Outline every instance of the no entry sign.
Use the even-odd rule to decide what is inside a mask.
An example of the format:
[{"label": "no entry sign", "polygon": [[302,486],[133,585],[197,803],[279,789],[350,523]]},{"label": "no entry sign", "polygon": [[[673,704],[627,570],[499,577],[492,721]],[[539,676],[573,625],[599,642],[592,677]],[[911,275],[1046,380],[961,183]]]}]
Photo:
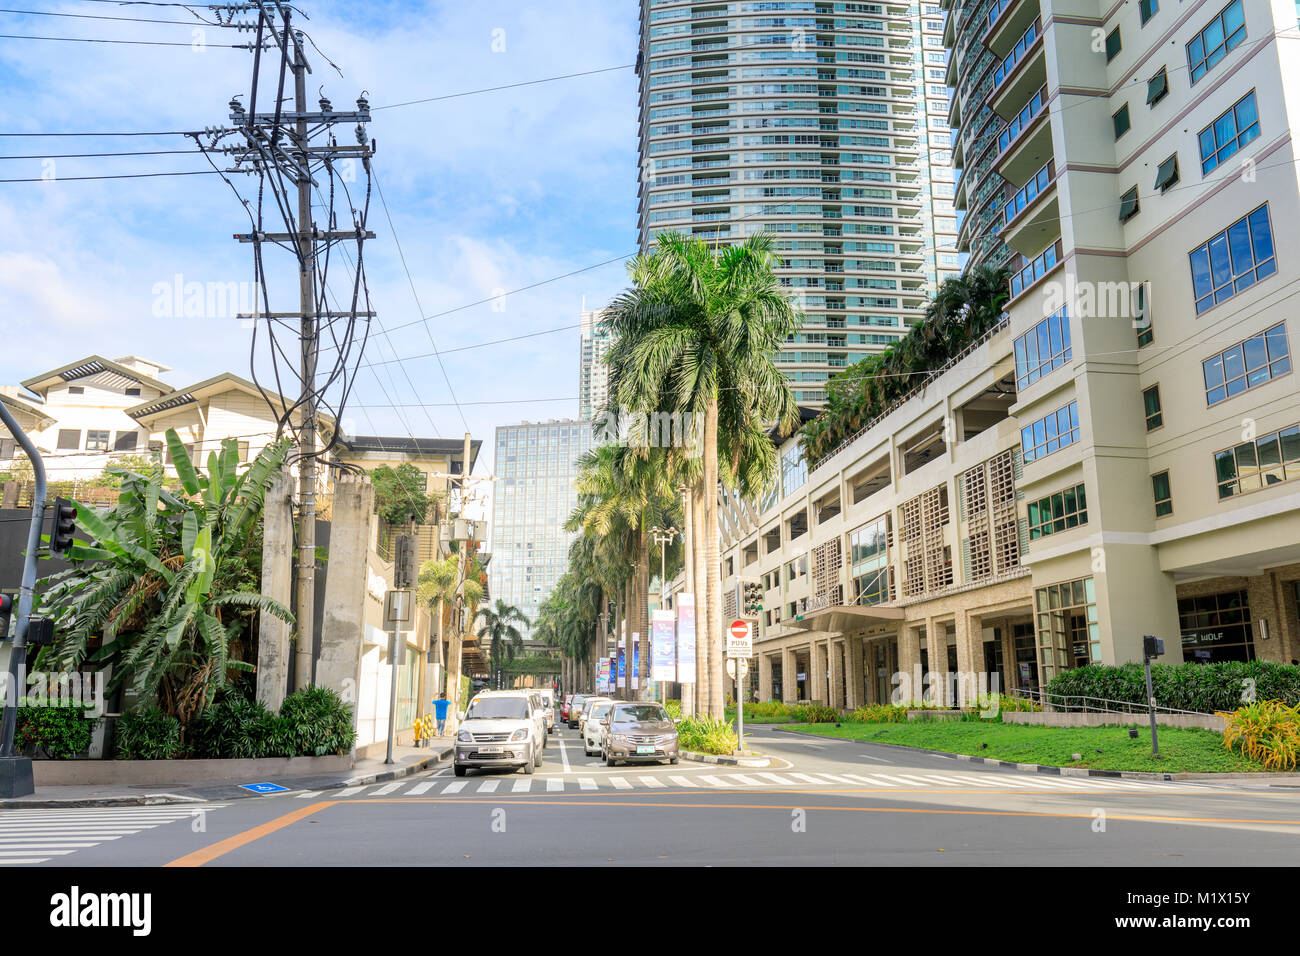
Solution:
[{"label": "no entry sign", "polygon": [[748,622],[740,620],[734,620],[728,630],[727,639],[726,656],[730,658],[749,658],[753,657],[752,632],[752,627]]}]

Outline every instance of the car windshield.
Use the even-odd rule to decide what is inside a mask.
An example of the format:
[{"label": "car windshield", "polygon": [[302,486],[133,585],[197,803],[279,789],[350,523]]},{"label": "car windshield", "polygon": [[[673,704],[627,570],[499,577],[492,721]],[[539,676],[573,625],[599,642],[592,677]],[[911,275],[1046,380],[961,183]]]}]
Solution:
[{"label": "car windshield", "polygon": [[466,714],[466,719],[527,719],[529,715],[527,701],[522,698],[514,697],[490,697],[486,698],[477,698],[472,701]]},{"label": "car windshield", "polygon": [[583,695],[576,695],[571,702],[575,705],[580,705],[586,702],[587,697]]},{"label": "car windshield", "polygon": [[595,705],[591,712],[590,717],[593,719],[599,719],[608,714],[612,704],[606,703],[601,703],[596,705]]},{"label": "car windshield", "polygon": [[669,720],[667,713],[660,705],[652,704],[641,704],[637,705],[620,705],[614,713],[612,722],[640,722],[664,720]]}]

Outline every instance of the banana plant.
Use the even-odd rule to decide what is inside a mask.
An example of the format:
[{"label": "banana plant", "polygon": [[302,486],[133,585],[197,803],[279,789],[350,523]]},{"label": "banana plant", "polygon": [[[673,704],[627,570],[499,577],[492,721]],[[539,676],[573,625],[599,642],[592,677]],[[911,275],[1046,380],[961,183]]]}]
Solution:
[{"label": "banana plant", "polygon": [[56,619],[55,644],[41,653],[40,667],[68,670],[112,665],[111,688],[127,688],[142,701],[152,700],[184,725],[230,683],[234,672],[253,672],[251,641],[243,640],[256,613],[269,613],[292,624],[293,614],[283,605],[259,593],[261,515],[265,493],[274,475],[283,467],[289,446],[284,440],[267,446],[246,469],[240,470],[237,442],[229,440],[208,456],[205,473],[199,471],[173,429],[165,434],[180,488],[164,488],[163,477],[121,470],[122,486],[117,505],[104,514],[78,501],[76,523],[90,544],[76,543],[67,556],[73,567],[43,580],[41,612]]}]

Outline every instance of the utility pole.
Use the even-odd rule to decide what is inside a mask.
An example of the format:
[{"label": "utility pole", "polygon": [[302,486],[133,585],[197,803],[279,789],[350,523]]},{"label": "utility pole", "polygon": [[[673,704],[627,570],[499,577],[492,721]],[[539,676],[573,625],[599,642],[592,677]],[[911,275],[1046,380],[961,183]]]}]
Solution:
[{"label": "utility pole", "polygon": [[[453,714],[459,714],[463,703],[460,698],[461,673],[464,641],[471,622],[461,621],[465,609],[464,590],[469,568],[469,538],[462,539],[455,535],[455,525],[453,521],[453,539],[458,542],[457,585],[452,617],[453,623],[461,632],[455,643],[455,651],[449,675],[449,697]],[[471,434],[467,431],[464,436],[462,473],[460,479],[460,520],[468,523],[464,515],[468,497],[469,475],[471,464]]]}]

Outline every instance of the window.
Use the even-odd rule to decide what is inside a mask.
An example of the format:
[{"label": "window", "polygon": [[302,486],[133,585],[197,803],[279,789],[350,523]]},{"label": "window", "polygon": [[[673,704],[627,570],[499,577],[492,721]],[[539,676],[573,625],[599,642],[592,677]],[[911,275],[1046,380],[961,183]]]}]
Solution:
[{"label": "window", "polygon": [[1147,302],[1147,288],[1148,282],[1138,283],[1134,325],[1137,330],[1137,342],[1139,349],[1151,344],[1154,339],[1151,319]]},{"label": "window", "polygon": [[1187,44],[1186,49],[1191,81],[1193,85],[1246,38],[1244,14],[1241,0],[1232,0],[1210,23]]},{"label": "window", "polygon": [[1277,270],[1268,207],[1265,203],[1189,254],[1197,313],[1201,313],[1241,292],[1259,280],[1274,274]]},{"label": "window", "polygon": [[1147,432],[1154,430],[1163,425],[1162,410],[1158,384],[1143,391],[1143,398]]},{"label": "window", "polygon": [[1156,74],[1148,80],[1148,86],[1146,102],[1148,106],[1154,105],[1167,94],[1169,89],[1167,71],[1163,66]]},{"label": "window", "polygon": [[1215,461],[1219,500],[1259,490],[1272,485],[1300,478],[1300,425],[1293,425],[1273,433],[1216,453]]},{"label": "window", "polygon": [[135,451],[137,447],[139,437],[137,432],[132,431],[130,432],[119,432],[114,442],[114,451]]},{"label": "window", "polygon": [[1088,577],[1035,590],[1036,619],[1039,643],[1039,658],[1042,664],[1042,679],[1044,683],[1063,670],[1102,662],[1094,580]]},{"label": "window", "polygon": [[[249,459],[250,445],[248,441],[237,441],[238,461],[245,464]],[[425,480],[427,489],[428,479],[427,475]]]},{"label": "window", "polygon": [[1128,103],[1125,103],[1119,110],[1114,113],[1112,117],[1114,132],[1114,136],[1116,140],[1122,137],[1131,127]]},{"label": "window", "polygon": [[1068,310],[1064,308],[1043,320],[1027,333],[1016,339],[1014,344],[1017,378],[1017,389],[1022,389],[1072,359]]},{"label": "window", "polygon": [[1291,371],[1285,324],[1281,323],[1246,340],[1203,362],[1203,371],[1208,405],[1212,406]]},{"label": "window", "polygon": [[1074,487],[1045,497],[1027,505],[1029,537],[1033,540],[1085,524],[1087,520],[1085,489],[1083,483]]},{"label": "window", "polygon": [[85,390],[83,386],[70,385],[67,390],[70,395],[80,395],[84,394]]},{"label": "window", "polygon": [[1158,168],[1154,187],[1160,189],[1162,193],[1178,181],[1179,177],[1177,154],[1175,153],[1162,162]]},{"label": "window", "polygon": [[1108,34],[1105,41],[1105,47],[1106,59],[1108,63],[1119,53],[1122,47],[1120,28],[1118,26]]},{"label": "window", "polygon": [[1156,517],[1163,517],[1173,513],[1171,486],[1168,470],[1150,476],[1151,478]]},{"label": "window", "polygon": [[1198,135],[1203,174],[1207,174],[1244,146],[1260,135],[1255,91],[1252,91],[1217,118]]},{"label": "window", "polygon": [[1137,187],[1135,185],[1121,196],[1121,206],[1119,214],[1119,218],[1121,222],[1125,222],[1132,218],[1140,211],[1140,207]]},{"label": "window", "polygon": [[1074,443],[1079,440],[1079,425],[1077,407],[1077,402],[1072,402],[1067,405],[1022,429],[1022,444],[1023,462],[1028,463],[1055,452]]},{"label": "window", "polygon": [[1144,27],[1159,9],[1158,0],[1140,0],[1139,4],[1140,20]]},{"label": "window", "polygon": [[58,433],[57,444],[57,449],[64,450],[70,449],[75,450],[80,448],[81,432],[76,429],[60,429]]},{"label": "window", "polygon": [[137,397],[141,396],[142,392],[140,387],[129,387],[124,390],[125,396]]},{"label": "window", "polygon": [[109,447],[109,432],[105,430],[88,430],[86,433],[86,440],[85,449],[88,451],[107,451]]},{"label": "window", "polygon": [[889,561],[889,541],[890,535],[889,516],[886,515],[854,531],[850,538],[851,572],[853,583],[854,603],[861,606],[875,605],[894,599],[892,571]]},{"label": "window", "polygon": [[1247,661],[1255,659],[1250,609],[1246,590],[1178,599],[1181,640],[1185,660],[1200,663],[1210,663],[1220,661]]}]

